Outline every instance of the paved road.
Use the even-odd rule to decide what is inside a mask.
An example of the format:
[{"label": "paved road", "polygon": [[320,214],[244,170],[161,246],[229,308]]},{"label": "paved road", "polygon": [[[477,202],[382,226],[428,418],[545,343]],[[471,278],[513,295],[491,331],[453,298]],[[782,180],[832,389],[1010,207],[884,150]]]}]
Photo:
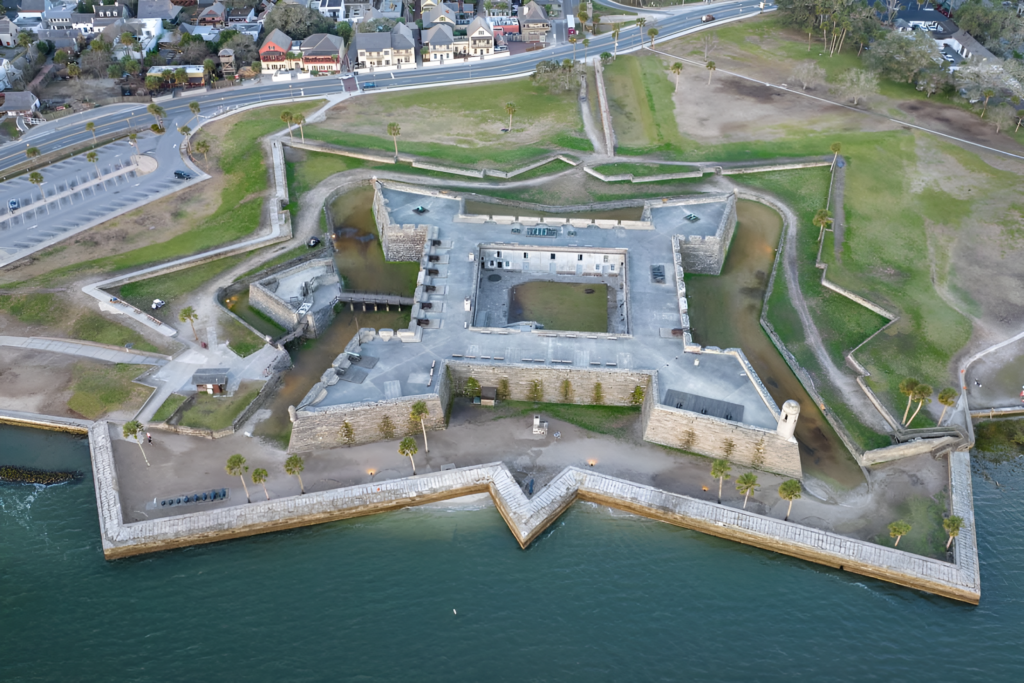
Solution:
[{"label": "paved road", "polygon": [[[46,182],[37,187],[31,184],[25,175],[0,184],[0,266],[89,228],[135,206],[146,203],[177,189],[186,182],[173,177],[175,170],[193,172],[181,159],[178,149],[182,137],[176,133],[160,135],[145,133],[138,138],[139,160],[133,160],[136,150],[126,139],[97,148],[98,160],[95,164],[87,160],[85,153],[45,167],[40,170]],[[140,171],[139,165],[151,167],[155,161],[156,169],[151,172]],[[17,200],[19,207],[14,212],[9,209],[10,200]]]},{"label": "paved road", "polygon": [[[128,105],[120,104],[78,114],[43,125],[31,131],[20,140],[0,146],[0,171],[25,160],[24,150],[31,145],[45,153],[72,144],[89,141],[92,135],[85,130],[85,123],[92,120],[96,125],[96,132],[100,135],[129,128],[144,129],[155,121],[146,111],[146,105]],[[533,71],[538,61],[573,58],[572,45],[562,44],[552,48],[501,59],[473,61],[441,68],[413,70],[357,76],[359,83],[375,82],[377,90],[393,87],[442,85],[471,80],[508,77]],[[337,94],[345,88],[340,78],[320,78],[274,83],[264,76],[264,81],[228,89],[186,95],[160,104],[167,112],[169,118],[183,122],[192,117],[187,105],[194,100],[200,103],[203,115],[213,114],[218,107],[239,107],[270,100],[287,101],[293,97]],[[650,18],[644,29],[628,28],[620,36],[618,52],[622,53],[638,49],[649,28],[656,26],[660,30],[659,40],[665,40],[680,32],[700,27],[700,16],[709,10],[706,4],[682,6],[677,12],[655,20]],[[716,19],[723,20],[757,13],[759,4],[756,0],[738,0],[714,5]],[[605,51],[614,51],[610,33],[591,38],[587,56],[592,58]],[[576,57],[582,59],[585,51],[577,43]]]}]

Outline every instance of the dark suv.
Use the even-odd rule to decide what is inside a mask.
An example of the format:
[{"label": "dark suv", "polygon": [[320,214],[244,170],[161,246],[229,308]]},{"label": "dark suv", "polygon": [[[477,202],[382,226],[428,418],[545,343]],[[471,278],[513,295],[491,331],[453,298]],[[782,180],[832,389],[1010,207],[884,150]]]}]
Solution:
[{"label": "dark suv", "polygon": [[174,177],[178,179],[187,180],[191,179],[192,175],[184,171],[174,171]]}]

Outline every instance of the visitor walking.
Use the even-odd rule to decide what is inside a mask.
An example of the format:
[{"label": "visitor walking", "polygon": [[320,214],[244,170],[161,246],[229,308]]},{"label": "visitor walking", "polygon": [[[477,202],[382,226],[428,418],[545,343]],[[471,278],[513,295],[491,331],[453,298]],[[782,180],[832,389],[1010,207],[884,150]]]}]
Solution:
[{"label": "visitor walking", "polygon": [[152,444],[152,438],[151,434],[147,432],[146,434],[147,442],[147,443]]}]

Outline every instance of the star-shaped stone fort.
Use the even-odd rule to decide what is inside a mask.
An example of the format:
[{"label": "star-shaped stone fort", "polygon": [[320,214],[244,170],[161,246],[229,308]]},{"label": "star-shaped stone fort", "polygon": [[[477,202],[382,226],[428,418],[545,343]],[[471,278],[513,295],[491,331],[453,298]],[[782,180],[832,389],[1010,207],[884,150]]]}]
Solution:
[{"label": "star-shaped stone fort", "polygon": [[[427,429],[442,429],[453,396],[478,385],[485,397],[532,401],[641,406],[644,440],[794,477],[803,477],[794,429],[800,405],[788,400],[780,410],[740,350],[694,345],[690,334],[684,272],[719,274],[736,224],[736,197],[731,194],[702,194],[662,200],[633,201],[637,214],[632,219],[522,215],[514,205],[494,204],[494,213],[466,213],[466,199],[448,192],[374,180],[373,209],[386,259],[421,263],[408,329],[361,329],[292,412],[290,451],[307,451],[371,442],[419,429],[409,421],[411,405],[421,400],[428,406]],[[319,292],[320,307],[303,311],[315,329],[338,301],[353,300],[339,290],[333,298]],[[329,269],[312,279],[341,288]],[[271,285],[302,277],[285,271]]]}]

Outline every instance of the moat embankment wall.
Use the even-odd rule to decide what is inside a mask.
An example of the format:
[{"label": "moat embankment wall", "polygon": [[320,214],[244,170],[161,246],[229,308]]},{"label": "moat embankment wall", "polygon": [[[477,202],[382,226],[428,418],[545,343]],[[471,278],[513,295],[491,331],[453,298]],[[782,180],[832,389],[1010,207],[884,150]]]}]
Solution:
[{"label": "moat embankment wall", "polygon": [[968,453],[959,451],[949,458],[952,512],[965,518],[964,528],[955,541],[955,563],[948,563],[749,512],[664,491],[580,468],[569,467],[529,500],[502,462],[426,474],[416,477],[379,482],[129,524],[123,524],[108,423],[99,421],[89,430],[104,555],[107,560],[366,515],[488,491],[520,545],[525,548],[576,499],[596,502],[657,520],[837,568],[976,604],[980,593]]},{"label": "moat embankment wall", "polygon": [[0,410],[0,424],[28,427],[46,430],[78,434],[87,434],[92,421],[73,418],[69,418],[17,411]]}]

